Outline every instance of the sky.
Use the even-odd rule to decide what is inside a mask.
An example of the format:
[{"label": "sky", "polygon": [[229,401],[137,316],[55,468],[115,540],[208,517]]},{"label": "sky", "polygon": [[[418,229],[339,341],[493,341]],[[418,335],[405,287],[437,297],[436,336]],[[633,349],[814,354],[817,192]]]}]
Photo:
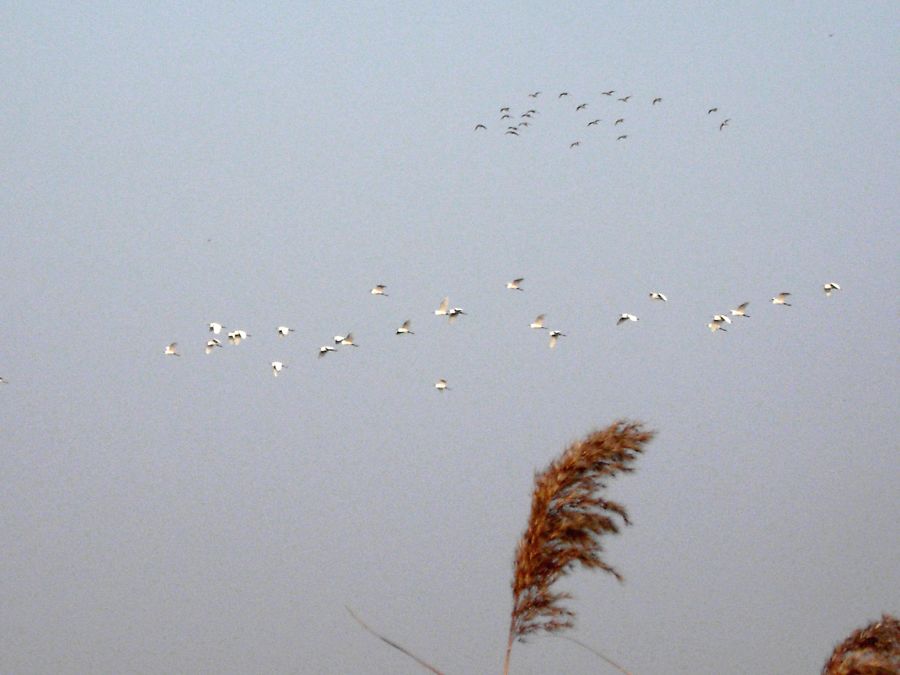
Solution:
[{"label": "sky", "polygon": [[[449,673],[500,673],[506,637],[514,549],[528,516],[533,477],[571,442],[622,417],[658,431],[633,474],[615,481],[608,494],[626,505],[634,524],[602,544],[625,581],[576,568],[564,581],[578,624],[570,634],[638,673],[817,673],[836,643],[883,612],[900,613],[897,351],[898,7],[891,2],[579,3],[266,3],[8,3],[0,9],[0,152],[0,284],[0,448],[0,671],[11,673],[419,673],[418,665],[365,632],[344,609],[349,605],[372,626]],[[613,673],[593,654],[568,641],[540,636],[513,649],[511,673]],[[252,334],[244,343],[203,354],[211,320]],[[746,300],[749,314],[713,335],[705,324]],[[318,348],[350,330],[360,345],[317,359]],[[527,327],[538,313],[566,336],[550,351],[546,333]],[[506,105],[515,116],[537,110],[518,136],[504,134]],[[432,313],[444,296],[467,313],[452,325]],[[790,308],[769,303],[781,291],[792,292]],[[821,285],[831,280],[843,289],[826,298]],[[524,277],[523,292],[505,290],[514,277]],[[387,284],[387,298],[368,293],[375,283]],[[296,331],[282,340],[274,332],[283,323]],[[407,318],[415,335],[394,335]],[[641,320],[616,326],[623,311]],[[176,340],[181,358],[162,355]],[[274,359],[288,366],[272,378]]]}]

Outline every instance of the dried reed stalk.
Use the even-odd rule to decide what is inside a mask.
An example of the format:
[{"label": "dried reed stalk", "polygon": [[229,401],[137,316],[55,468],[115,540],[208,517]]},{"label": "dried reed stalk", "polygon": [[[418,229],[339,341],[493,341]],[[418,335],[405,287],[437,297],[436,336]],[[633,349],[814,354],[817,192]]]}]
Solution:
[{"label": "dried reed stalk", "polygon": [[846,640],[836,647],[822,671],[823,675],[895,675],[900,672],[900,620],[885,613],[880,620],[853,632]]},{"label": "dried reed stalk", "polygon": [[350,607],[345,605],[345,607],[350,614],[366,631],[413,659],[422,666],[436,675],[444,675],[441,671],[422,659],[418,657],[402,646],[377,632],[366,624]]},{"label": "dried reed stalk", "polygon": [[551,591],[553,584],[579,564],[590,569],[600,569],[621,580],[622,576],[602,559],[600,537],[605,534],[619,532],[616,516],[625,524],[630,524],[624,507],[597,494],[606,487],[606,480],[633,470],[632,465],[645,444],[653,438],[653,432],[643,430],[640,424],[617,421],[604,430],[596,431],[570,446],[541,473],[536,474],[528,525],[517,546],[512,584],[513,602],[503,673],[508,675],[511,650],[514,642],[539,631],[557,633],[573,626],[574,613],[561,603],[570,598],[570,594]]}]

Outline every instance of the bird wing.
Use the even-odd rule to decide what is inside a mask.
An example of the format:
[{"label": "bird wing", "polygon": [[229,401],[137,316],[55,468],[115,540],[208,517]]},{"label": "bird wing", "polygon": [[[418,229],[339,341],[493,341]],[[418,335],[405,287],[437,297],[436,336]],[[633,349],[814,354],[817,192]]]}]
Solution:
[{"label": "bird wing", "polygon": [[438,309],[441,312],[446,313],[447,310],[449,306],[449,298],[445,296],[441,302]]}]

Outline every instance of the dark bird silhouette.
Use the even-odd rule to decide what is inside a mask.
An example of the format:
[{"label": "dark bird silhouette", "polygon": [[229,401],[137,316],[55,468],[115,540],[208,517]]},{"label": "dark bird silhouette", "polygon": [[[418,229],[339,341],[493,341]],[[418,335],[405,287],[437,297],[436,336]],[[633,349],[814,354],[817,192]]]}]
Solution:
[{"label": "dark bird silhouette", "polygon": [[612,96],[615,92],[615,90],[610,90],[608,91],[602,92],[602,94],[608,96]]},{"label": "dark bird silhouette", "polygon": [[624,122],[625,121],[624,118],[619,118],[614,122],[614,126]]},{"label": "dark bird silhouette", "polygon": [[563,91],[565,92],[561,92],[558,96],[558,98],[559,98],[570,95],[567,93],[569,92]]},{"label": "dark bird silhouette", "polygon": [[521,118],[531,118],[532,116],[532,114],[527,112],[520,115]]},{"label": "dark bird silhouette", "polygon": [[519,135],[517,131],[513,129],[512,129],[505,131],[505,134],[518,136]]},{"label": "dark bird silhouette", "polygon": [[529,97],[533,98],[537,98],[540,94],[542,92],[538,91],[532,92],[534,93],[529,94]]},{"label": "dark bird silhouette", "polygon": [[626,135],[619,135],[616,140],[618,141],[623,140],[628,138],[628,136]]},{"label": "dark bird silhouette", "polygon": [[510,109],[509,107],[504,107],[500,109],[501,114],[502,113],[507,113],[511,110]]},{"label": "dark bird silhouette", "polygon": [[714,112],[717,112],[718,110],[717,106],[712,108],[710,108],[707,113],[708,115]]},{"label": "dark bird silhouette", "polygon": [[632,97],[631,95],[627,95],[627,96],[620,98],[617,99],[618,101],[625,102],[627,103],[630,98]]},{"label": "dark bird silhouette", "polygon": [[575,141],[570,144],[570,149],[575,147],[580,146],[580,141]]},{"label": "dark bird silhouette", "polygon": [[602,119],[597,119],[590,121],[587,126],[597,125],[601,120]]},{"label": "dark bird silhouette", "polygon": [[486,126],[483,124],[477,124],[474,129],[476,131],[480,129],[486,130]]},{"label": "dark bird silhouette", "polygon": [[661,97],[657,97],[652,100],[652,105],[654,105],[660,102],[662,102],[663,99]]},{"label": "dark bird silhouette", "polygon": [[529,126],[528,122],[523,121],[523,122],[518,123],[517,127],[525,126],[525,127]]},{"label": "dark bird silhouette", "polygon": [[586,108],[588,104],[587,103],[583,103],[576,106],[576,111],[581,110]]},{"label": "dark bird silhouette", "polygon": [[501,119],[510,119],[513,117],[508,113],[501,116]]},{"label": "dark bird silhouette", "polygon": [[730,118],[727,118],[720,124],[719,129],[720,131],[724,129],[723,128],[727,126],[729,121],[730,121]]}]

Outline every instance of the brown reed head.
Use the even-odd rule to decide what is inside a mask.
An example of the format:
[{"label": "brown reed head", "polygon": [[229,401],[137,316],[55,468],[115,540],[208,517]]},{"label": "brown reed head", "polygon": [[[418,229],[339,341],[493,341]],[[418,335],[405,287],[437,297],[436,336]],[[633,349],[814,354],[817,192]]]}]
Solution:
[{"label": "brown reed head", "polygon": [[621,580],[620,573],[602,559],[601,536],[618,532],[620,523],[630,524],[624,506],[600,496],[608,480],[619,474],[633,471],[634,462],[654,433],[643,429],[640,424],[618,421],[605,429],[593,432],[583,439],[572,444],[542,472],[536,474],[530,514],[527,527],[517,546],[512,584],[513,598],[509,644],[538,631],[557,632],[573,626],[574,613],[562,604],[570,594],[552,591],[554,583],[578,565],[607,572]]},{"label": "brown reed head", "polygon": [[843,642],[835,648],[829,660],[823,668],[823,675],[895,675],[900,672],[900,620],[885,613],[880,620],[854,632]]}]

